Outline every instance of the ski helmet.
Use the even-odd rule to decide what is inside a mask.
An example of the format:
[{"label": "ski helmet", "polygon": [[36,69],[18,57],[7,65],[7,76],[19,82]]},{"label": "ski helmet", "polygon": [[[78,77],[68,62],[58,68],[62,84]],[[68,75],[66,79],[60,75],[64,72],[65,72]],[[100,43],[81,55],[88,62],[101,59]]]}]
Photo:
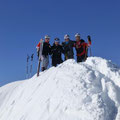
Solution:
[{"label": "ski helmet", "polygon": [[75,37],[80,37],[80,35],[81,34],[77,33],[76,32]]},{"label": "ski helmet", "polygon": [[64,39],[69,39],[70,37],[67,33],[64,37]]},{"label": "ski helmet", "polygon": [[50,36],[49,35],[45,35],[45,39],[50,39]]},{"label": "ski helmet", "polygon": [[54,42],[60,42],[60,39],[58,38],[53,39],[56,41]]}]

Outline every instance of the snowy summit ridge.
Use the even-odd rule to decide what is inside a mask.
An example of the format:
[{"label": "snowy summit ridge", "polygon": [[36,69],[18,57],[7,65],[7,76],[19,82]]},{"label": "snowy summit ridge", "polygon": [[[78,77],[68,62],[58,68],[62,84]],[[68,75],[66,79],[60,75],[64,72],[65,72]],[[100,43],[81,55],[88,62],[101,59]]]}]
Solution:
[{"label": "snowy summit ridge", "polygon": [[0,120],[120,120],[120,68],[119,68],[111,62],[101,58],[97,57],[91,57],[85,62],[77,64],[74,60],[68,60],[63,63],[57,67],[53,67],[48,70],[44,72],[41,72],[39,77],[37,79],[36,75],[32,78],[28,80],[17,82],[12,83],[4,86],[0,88]]}]

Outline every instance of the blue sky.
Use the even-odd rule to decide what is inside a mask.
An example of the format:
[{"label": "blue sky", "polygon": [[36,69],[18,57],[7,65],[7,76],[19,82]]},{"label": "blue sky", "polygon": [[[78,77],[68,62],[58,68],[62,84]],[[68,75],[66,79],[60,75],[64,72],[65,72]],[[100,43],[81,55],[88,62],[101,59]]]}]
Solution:
[{"label": "blue sky", "polygon": [[[99,56],[108,59],[112,60],[116,64],[120,65],[120,46],[119,48],[120,42],[119,36],[120,34],[120,1],[118,0],[112,1],[114,0],[56,0],[0,0],[0,86],[1,86],[10,82],[25,79],[26,59],[27,54],[37,53],[35,49],[36,45],[39,41],[39,39],[44,37],[45,34],[49,34],[51,37],[51,44],[55,37],[59,37],[63,41],[64,34],[69,34],[74,41],[74,36],[76,32],[80,33],[82,38],[86,40],[86,37],[89,33],[92,37],[92,51],[94,56]],[[33,75],[36,71],[37,63],[37,58],[35,54],[34,62],[33,64],[34,66]]]}]

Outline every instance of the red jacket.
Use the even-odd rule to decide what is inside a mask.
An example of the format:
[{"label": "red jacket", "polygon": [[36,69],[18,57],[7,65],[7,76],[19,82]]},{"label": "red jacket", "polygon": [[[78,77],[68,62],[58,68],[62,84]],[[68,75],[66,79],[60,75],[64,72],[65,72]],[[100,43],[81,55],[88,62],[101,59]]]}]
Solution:
[{"label": "red jacket", "polygon": [[87,48],[91,45],[91,41],[89,40],[87,44],[84,40],[80,40],[75,43],[75,47],[77,52],[77,56],[81,56],[86,54],[87,52]]}]

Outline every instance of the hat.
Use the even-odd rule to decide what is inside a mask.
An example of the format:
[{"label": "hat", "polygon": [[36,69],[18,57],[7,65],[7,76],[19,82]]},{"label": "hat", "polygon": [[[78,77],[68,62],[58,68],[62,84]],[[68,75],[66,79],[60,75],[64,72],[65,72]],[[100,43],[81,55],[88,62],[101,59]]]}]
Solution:
[{"label": "hat", "polygon": [[64,37],[64,39],[69,39],[70,37],[67,33]]},{"label": "hat", "polygon": [[58,38],[53,39],[56,41],[54,42],[60,42],[60,39]]},{"label": "hat", "polygon": [[45,35],[45,39],[50,39],[50,36],[49,35]]},{"label": "hat", "polygon": [[77,33],[76,32],[75,37],[80,37],[80,35],[81,34]]}]

